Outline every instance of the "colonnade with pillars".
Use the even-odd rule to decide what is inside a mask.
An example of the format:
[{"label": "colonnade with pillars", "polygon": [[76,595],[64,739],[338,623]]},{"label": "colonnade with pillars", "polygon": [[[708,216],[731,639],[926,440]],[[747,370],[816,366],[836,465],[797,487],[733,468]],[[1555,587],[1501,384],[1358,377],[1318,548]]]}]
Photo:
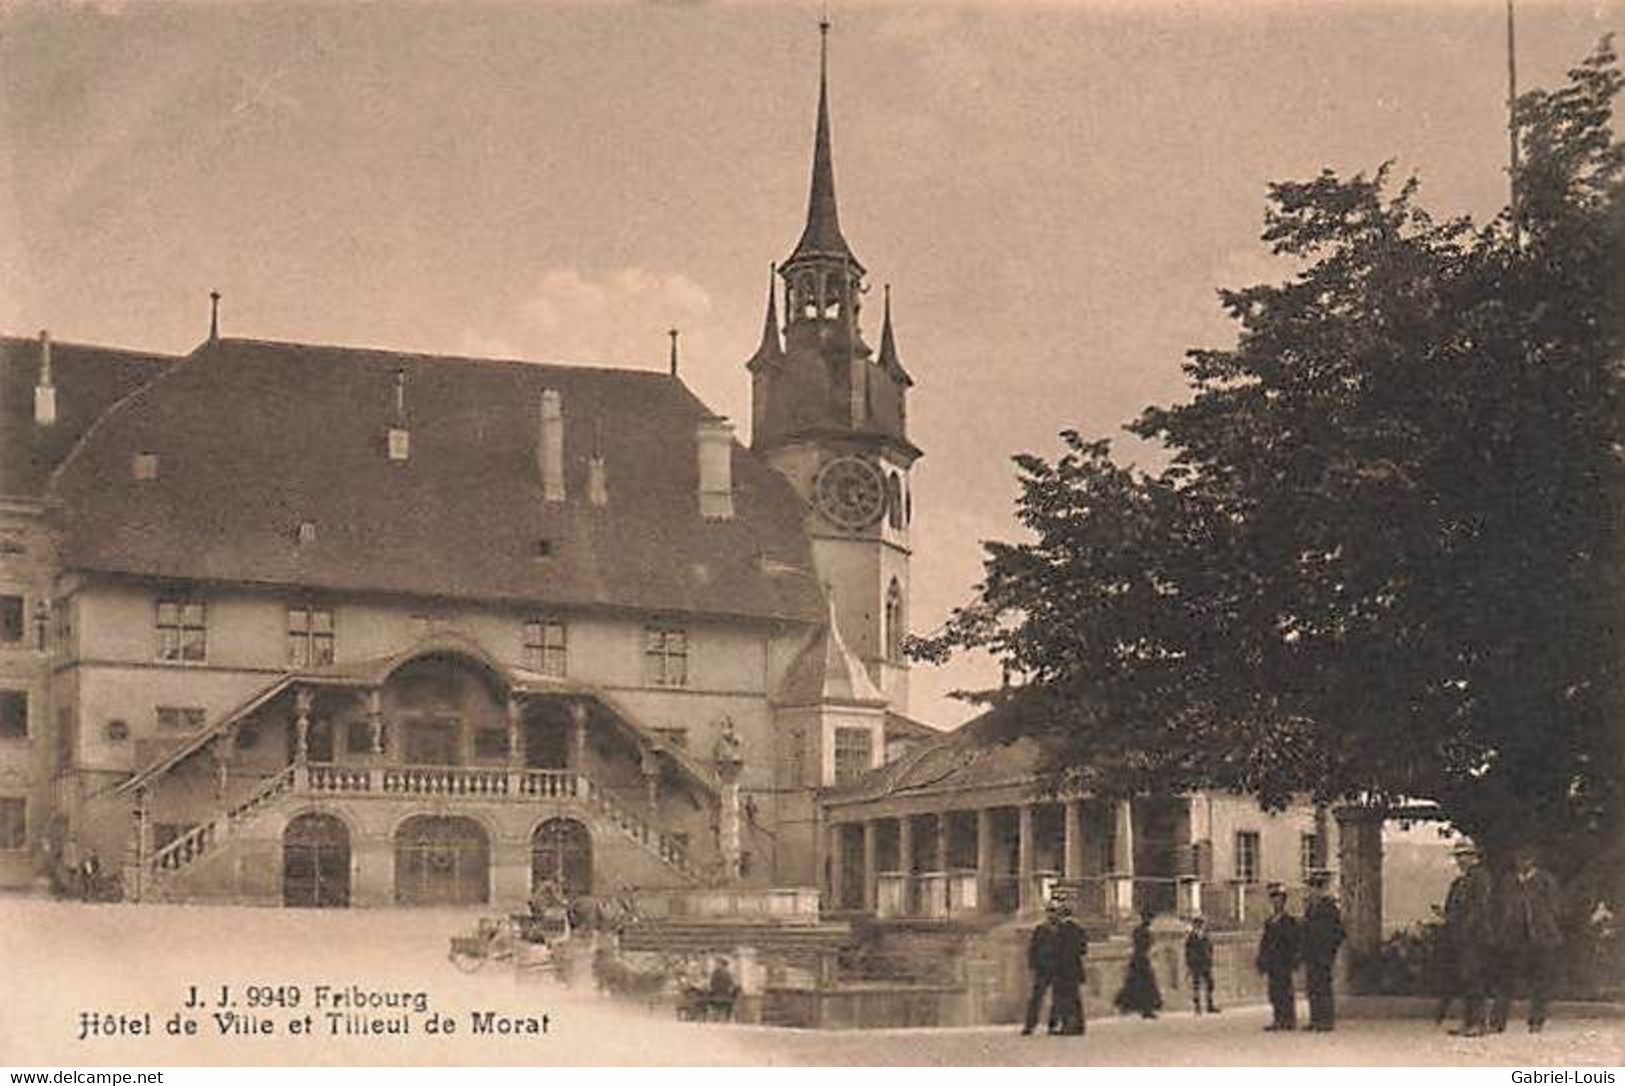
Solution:
[{"label": "colonnade with pillars", "polygon": [[[1135,817],[1133,802],[1074,798],[911,813],[877,813],[861,818],[836,811],[826,829],[827,899],[836,909],[861,910],[882,918],[911,917],[936,918],[1034,913],[1054,893],[1064,894],[1081,914],[1112,919],[1132,916],[1137,908]],[[1171,869],[1142,874],[1169,877],[1170,891],[1176,873]]]}]

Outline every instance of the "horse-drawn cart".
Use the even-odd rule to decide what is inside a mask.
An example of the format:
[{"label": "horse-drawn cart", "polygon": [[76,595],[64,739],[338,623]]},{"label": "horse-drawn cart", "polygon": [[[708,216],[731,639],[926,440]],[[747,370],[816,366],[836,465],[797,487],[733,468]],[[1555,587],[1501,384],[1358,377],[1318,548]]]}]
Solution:
[{"label": "horse-drawn cart", "polygon": [[451,936],[448,958],[459,972],[474,973],[493,963],[510,964],[522,974],[558,976],[560,962],[559,952],[570,938],[571,930],[567,916],[513,914],[506,916],[481,918],[472,933]]}]

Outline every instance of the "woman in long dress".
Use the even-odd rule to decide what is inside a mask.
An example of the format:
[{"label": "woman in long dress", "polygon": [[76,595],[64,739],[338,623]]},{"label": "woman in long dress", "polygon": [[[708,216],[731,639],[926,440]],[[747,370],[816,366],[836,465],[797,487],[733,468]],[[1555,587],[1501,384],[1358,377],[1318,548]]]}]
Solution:
[{"label": "woman in long dress", "polygon": [[1122,986],[1115,999],[1115,1004],[1121,1013],[1137,1013],[1146,1018],[1155,1018],[1162,1005],[1162,1000],[1150,959],[1152,942],[1151,923],[1154,914],[1149,910],[1142,913],[1141,922],[1132,932],[1132,952]]}]

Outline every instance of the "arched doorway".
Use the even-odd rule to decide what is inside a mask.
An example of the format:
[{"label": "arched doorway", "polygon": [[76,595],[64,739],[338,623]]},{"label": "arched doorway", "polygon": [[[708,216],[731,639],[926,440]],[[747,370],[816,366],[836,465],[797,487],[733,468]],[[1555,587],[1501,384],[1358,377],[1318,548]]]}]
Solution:
[{"label": "arched doorway", "polygon": [[396,902],[405,905],[456,905],[486,903],[489,898],[489,840],[483,827],[472,819],[457,817],[420,816],[407,819],[395,834]]},{"label": "arched doorway", "polygon": [[592,845],[590,833],[585,825],[573,819],[555,818],[543,822],[533,834],[531,855],[532,885],[533,889],[545,880],[552,879],[571,899],[592,893]]},{"label": "arched doorway", "polygon": [[347,907],[350,903],[350,844],[348,828],[341,820],[331,815],[308,812],[290,821],[283,835],[283,904],[292,907]]}]

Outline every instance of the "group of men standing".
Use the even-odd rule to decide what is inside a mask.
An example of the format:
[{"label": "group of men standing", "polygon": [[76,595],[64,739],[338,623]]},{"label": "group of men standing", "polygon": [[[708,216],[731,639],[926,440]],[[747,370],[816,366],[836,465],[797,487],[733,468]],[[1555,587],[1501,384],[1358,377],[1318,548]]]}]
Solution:
[{"label": "group of men standing", "polygon": [[1539,1033],[1546,1019],[1551,967],[1562,942],[1560,922],[1560,891],[1556,878],[1540,866],[1532,848],[1518,849],[1510,867],[1488,864],[1474,845],[1463,842],[1453,851],[1460,871],[1446,897],[1441,955],[1440,998],[1436,1018],[1442,1025],[1456,996],[1463,1002],[1462,1025],[1451,1032],[1468,1038],[1505,1030],[1514,990],[1527,986],[1529,994],[1528,1029]]},{"label": "group of men standing", "polygon": [[[1470,1037],[1505,1030],[1514,992],[1527,987],[1529,998],[1528,1029],[1539,1033],[1546,1019],[1551,969],[1562,942],[1559,885],[1528,848],[1517,851],[1512,865],[1500,868],[1484,863],[1477,847],[1465,842],[1454,850],[1460,873],[1450,887],[1444,909],[1438,1020],[1442,1025],[1456,996],[1463,1000],[1463,1024],[1452,1033]],[[1303,966],[1310,1013],[1309,1030],[1330,1032],[1334,1027],[1333,964],[1346,937],[1339,908],[1328,892],[1329,872],[1318,870],[1310,873],[1302,917],[1287,912],[1288,892],[1280,883],[1269,886],[1271,914],[1265,921],[1256,957],[1257,969],[1266,976],[1272,1015],[1269,1032],[1297,1029],[1295,970]],[[1078,1035],[1085,1031],[1080,991],[1088,940],[1063,903],[1050,902],[1045,922],[1033,930],[1028,956],[1033,982],[1022,1033],[1033,1033],[1045,995],[1050,994],[1049,1032]],[[1214,1011],[1211,947],[1199,918],[1185,944],[1197,1013],[1205,986],[1209,1011]],[[1149,934],[1149,920],[1136,934]]]},{"label": "group of men standing", "polygon": [[1319,869],[1308,876],[1308,895],[1301,919],[1287,912],[1288,893],[1282,884],[1270,885],[1271,915],[1265,922],[1256,960],[1258,970],[1266,975],[1273,1018],[1266,1031],[1296,1030],[1297,1022],[1294,971],[1300,963],[1304,967],[1310,1014],[1309,1030],[1328,1032],[1335,1028],[1335,1008],[1333,992],[1333,966],[1345,936],[1339,905],[1328,893],[1329,873]]},{"label": "group of men standing", "polygon": [[[1293,976],[1299,964],[1304,966],[1309,999],[1311,1031],[1331,1031],[1334,1027],[1333,966],[1345,936],[1338,904],[1327,892],[1329,873],[1317,870],[1308,877],[1309,894],[1302,918],[1287,913],[1287,890],[1277,883],[1270,887],[1272,914],[1265,923],[1257,955],[1257,968],[1267,976],[1273,1019],[1267,1030],[1296,1030],[1296,999]],[[1050,902],[1045,921],[1033,930],[1027,957],[1033,982],[1021,1033],[1034,1033],[1045,995],[1050,995],[1049,1033],[1082,1034],[1085,1029],[1080,995],[1088,939],[1062,902]],[[1186,942],[1186,962],[1190,970],[1196,1013],[1201,1013],[1204,990],[1209,1013],[1218,1011],[1213,999],[1212,948],[1201,919],[1195,919]],[[1136,960],[1149,975],[1150,916],[1136,931],[1136,958],[1129,967],[1132,978]]]},{"label": "group of men standing", "polygon": [[1088,944],[1085,931],[1071,919],[1069,908],[1062,902],[1053,900],[1046,906],[1046,920],[1034,929],[1028,947],[1028,962],[1033,984],[1026,1010],[1022,1035],[1034,1033],[1045,994],[1050,994],[1049,1033],[1077,1036],[1085,1031],[1080,989],[1083,981],[1083,961],[1087,954]]}]

